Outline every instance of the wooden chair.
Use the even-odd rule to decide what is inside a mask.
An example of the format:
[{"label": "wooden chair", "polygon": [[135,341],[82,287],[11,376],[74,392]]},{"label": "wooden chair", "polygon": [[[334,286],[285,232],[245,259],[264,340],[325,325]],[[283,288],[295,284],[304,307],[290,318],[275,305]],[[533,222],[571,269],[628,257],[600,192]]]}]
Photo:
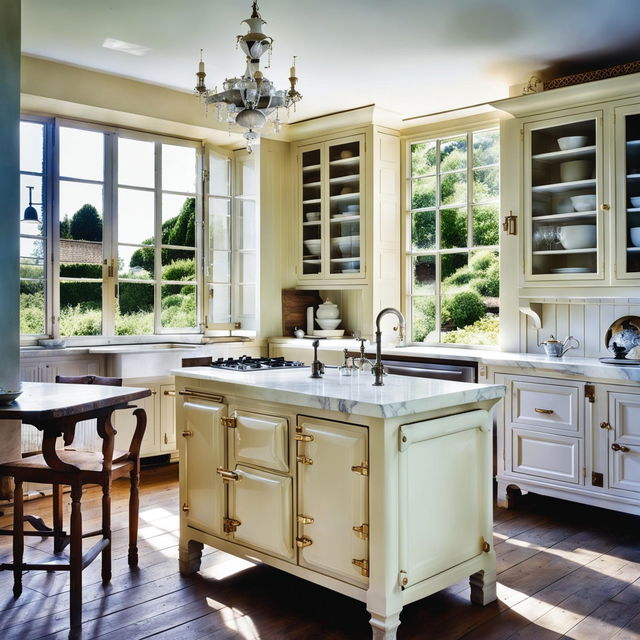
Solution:
[{"label": "wooden chair", "polygon": [[[111,488],[113,480],[126,475],[130,478],[128,563],[131,568],[138,565],[137,537],[138,533],[140,449],[146,426],[146,413],[141,407],[134,410],[137,424],[128,452],[114,452],[115,431],[110,421],[110,412],[97,415],[97,429],[102,442],[102,453],[67,450],[55,450],[59,458],[64,464],[65,470],[56,470],[47,465],[42,454],[29,456],[17,461],[0,464],[0,477],[13,477],[15,481],[13,530],[0,530],[0,534],[13,535],[13,563],[3,564],[0,568],[13,570],[14,578],[13,596],[19,597],[22,591],[22,572],[26,570],[70,571],[70,613],[71,627],[78,627],[82,621],[82,572],[98,555],[102,555],[102,579],[104,585],[111,580]],[[23,482],[51,483],[53,490],[53,528],[48,528],[41,522],[36,524],[23,514]],[[69,545],[69,563],[28,564],[23,562],[24,536],[54,537],[54,554],[58,555]],[[88,483],[102,486],[102,524],[99,530],[83,533],[81,510],[82,487]],[[122,378],[91,376],[56,376],[56,383],[122,386]],[[70,536],[63,529],[62,485],[71,486]],[[82,539],[101,535],[100,540],[83,555]],[[34,525],[37,531],[24,531],[24,520]]]}]

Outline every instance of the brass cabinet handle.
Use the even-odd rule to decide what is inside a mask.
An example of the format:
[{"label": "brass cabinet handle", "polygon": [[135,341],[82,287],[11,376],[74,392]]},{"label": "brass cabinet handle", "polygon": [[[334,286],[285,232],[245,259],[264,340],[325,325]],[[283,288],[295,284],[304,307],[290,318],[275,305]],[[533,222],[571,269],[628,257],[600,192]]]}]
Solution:
[{"label": "brass cabinet handle", "polygon": [[627,447],[623,445],[621,445],[617,443],[614,443],[611,445],[611,449],[618,452],[622,452],[625,453],[630,451],[631,450]]},{"label": "brass cabinet handle", "polygon": [[296,441],[305,442],[313,442],[314,440],[314,436],[309,434],[296,433],[294,437]]},{"label": "brass cabinet handle", "polygon": [[190,430],[183,430],[181,434],[185,438],[193,436],[193,432]]},{"label": "brass cabinet handle", "polygon": [[296,458],[299,463],[306,465],[311,465],[313,464],[313,460],[303,455],[298,455]]},{"label": "brass cabinet handle", "polygon": [[310,524],[314,523],[314,518],[310,516],[302,515],[304,514],[301,514],[297,515],[297,522],[301,524]]},{"label": "brass cabinet handle", "polygon": [[175,390],[164,390],[163,394],[165,395],[163,396],[169,396],[173,397],[177,395],[176,394]]},{"label": "brass cabinet handle", "polygon": [[553,414],[554,412],[553,410],[549,409],[535,408],[535,412],[537,413],[546,414]]},{"label": "brass cabinet handle", "polygon": [[600,428],[603,429],[611,430],[614,428],[607,422],[605,421],[600,423]]},{"label": "brass cabinet handle", "polygon": [[309,538],[305,536],[300,536],[302,537],[296,537],[296,546],[299,548],[303,548],[312,545],[313,543],[312,539]]},{"label": "brass cabinet handle", "polygon": [[609,211],[610,209],[610,205],[608,204],[602,204],[601,209],[604,211]]},{"label": "brass cabinet handle", "polygon": [[239,474],[235,472],[218,467],[217,470],[218,475],[222,477],[224,481],[235,481],[239,480]]}]

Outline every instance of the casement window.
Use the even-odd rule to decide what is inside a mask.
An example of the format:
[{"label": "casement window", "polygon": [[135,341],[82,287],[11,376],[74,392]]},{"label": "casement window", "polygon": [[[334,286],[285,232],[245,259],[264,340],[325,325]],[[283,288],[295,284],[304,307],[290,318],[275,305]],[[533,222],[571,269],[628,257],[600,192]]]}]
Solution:
[{"label": "casement window", "polygon": [[[231,287],[234,281],[231,239],[232,200],[230,158],[193,141],[68,121],[25,117],[21,123],[21,217],[30,200],[28,187],[32,187],[32,202],[39,220],[21,223],[21,330],[24,342],[40,337],[108,336],[200,333],[218,321],[218,328],[229,328],[233,315]],[[222,247],[227,252],[226,265],[217,248]],[[204,171],[205,153],[208,160],[208,173]],[[215,290],[220,283],[227,288]]]},{"label": "casement window", "polygon": [[441,138],[411,141],[407,145],[406,215],[407,219],[405,245],[407,296],[406,308],[411,328],[410,339],[414,342],[481,345],[494,345],[498,343],[499,313],[499,130],[467,131]]}]

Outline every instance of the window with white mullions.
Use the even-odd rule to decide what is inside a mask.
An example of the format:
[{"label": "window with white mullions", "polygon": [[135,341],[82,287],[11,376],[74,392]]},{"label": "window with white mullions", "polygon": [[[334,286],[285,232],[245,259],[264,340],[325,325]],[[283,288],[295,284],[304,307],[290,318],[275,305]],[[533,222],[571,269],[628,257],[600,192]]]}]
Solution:
[{"label": "window with white mullions", "polygon": [[411,337],[414,342],[485,345],[498,344],[499,286],[498,252],[499,142],[497,130],[471,131],[448,137],[408,144],[408,199],[406,253],[408,278],[408,299],[407,310],[411,319]]}]

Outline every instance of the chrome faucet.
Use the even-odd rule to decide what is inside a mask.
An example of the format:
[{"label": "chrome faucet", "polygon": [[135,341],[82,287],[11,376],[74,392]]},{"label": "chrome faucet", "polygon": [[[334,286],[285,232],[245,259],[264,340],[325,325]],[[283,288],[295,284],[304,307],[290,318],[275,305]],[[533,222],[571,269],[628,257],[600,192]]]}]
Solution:
[{"label": "chrome faucet", "polygon": [[319,340],[315,339],[312,344],[314,351],[314,359],[311,365],[311,378],[321,378],[324,373],[324,364],[318,360],[318,354]]},{"label": "chrome faucet", "polygon": [[381,348],[382,334],[380,327],[380,322],[382,317],[390,313],[394,314],[398,317],[399,346],[404,346],[404,339],[405,319],[401,312],[394,308],[385,308],[380,311],[376,318],[376,360],[372,369],[375,379],[373,386],[383,386],[383,377],[385,374],[382,362]]}]

